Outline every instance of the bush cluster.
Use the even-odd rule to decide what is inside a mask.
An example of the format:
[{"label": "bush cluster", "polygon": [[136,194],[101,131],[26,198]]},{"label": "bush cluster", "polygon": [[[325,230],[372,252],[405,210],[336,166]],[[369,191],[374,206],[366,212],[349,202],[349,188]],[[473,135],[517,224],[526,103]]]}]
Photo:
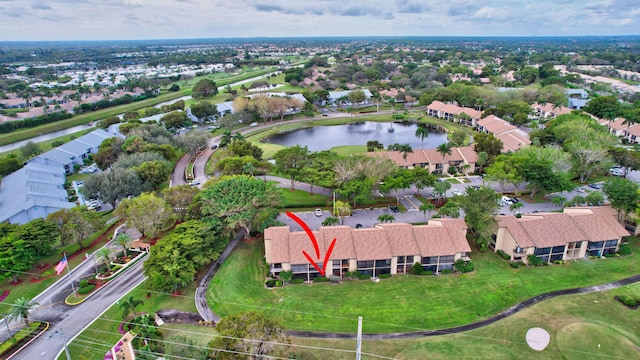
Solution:
[{"label": "bush cluster", "polygon": [[633,307],[634,307],[640,304],[640,297],[638,297],[630,295],[622,295],[618,296],[619,301],[628,306]]},{"label": "bush cluster", "polygon": [[501,257],[506,260],[511,260],[511,256],[503,251],[504,250],[497,250],[496,253]]},{"label": "bush cluster", "polygon": [[452,274],[453,272],[453,270],[451,269],[445,269],[441,271],[441,274]]},{"label": "bush cluster", "polygon": [[297,279],[293,279],[289,282],[292,284],[300,284],[304,283],[304,279],[296,278]]},{"label": "bush cluster", "polygon": [[381,279],[386,279],[391,277],[391,274],[380,274],[378,277]]},{"label": "bush cluster", "polygon": [[631,249],[628,244],[621,244],[618,253],[621,255],[629,255],[632,253]]},{"label": "bush cluster", "polygon": [[470,272],[474,270],[474,265],[472,261],[465,261],[462,259],[458,259],[454,264],[454,266],[455,270],[461,273],[465,273]]},{"label": "bush cluster", "polygon": [[328,278],[324,277],[316,277],[318,278],[314,278],[313,281],[315,283],[328,282]]},{"label": "bush cluster", "polygon": [[95,288],[97,286],[94,284],[88,284],[84,286],[82,286],[77,290],[78,294],[82,295],[91,293]]},{"label": "bush cluster", "polygon": [[11,338],[1,344],[0,345],[0,355],[4,354],[13,348],[13,346],[28,338],[30,338],[33,332],[39,328],[41,324],[40,322],[31,322],[28,327],[24,328],[19,331]]},{"label": "bush cluster", "polygon": [[510,262],[509,265],[513,268],[518,268],[525,265],[523,262],[519,261],[515,262]]},{"label": "bush cluster", "polygon": [[543,265],[543,263],[541,259],[536,256],[532,254],[527,257],[527,258],[529,265],[538,267]]}]

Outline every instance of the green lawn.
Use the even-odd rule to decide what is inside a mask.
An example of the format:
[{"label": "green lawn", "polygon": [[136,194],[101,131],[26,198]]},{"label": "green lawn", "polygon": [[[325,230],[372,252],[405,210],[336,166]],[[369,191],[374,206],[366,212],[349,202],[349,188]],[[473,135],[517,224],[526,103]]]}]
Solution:
[{"label": "green lawn", "polygon": [[263,247],[261,243],[241,243],[223,265],[212,281],[208,291],[209,302],[217,313],[223,316],[232,313],[254,309],[279,318],[291,329],[302,330],[353,332],[357,316],[365,316],[364,333],[376,333],[445,328],[474,322],[488,317],[518,302],[539,294],[561,289],[599,284],[623,278],[640,272],[638,239],[633,238],[631,246],[635,254],[627,257],[571,262],[566,264],[537,268],[511,269],[506,262],[493,253],[474,253],[470,256],[476,264],[476,272],[461,275],[425,276],[399,276],[376,283],[369,281],[346,281],[339,285],[326,283],[289,286],[268,291],[263,287],[264,271],[262,267]]},{"label": "green lawn", "polygon": [[367,149],[366,145],[346,145],[344,146],[337,146],[330,149],[330,151],[334,152],[341,156],[347,156],[353,154],[366,153]]},{"label": "green lawn", "polygon": [[[373,341],[363,339],[362,352],[401,359],[420,359],[425,358],[434,359],[470,358],[477,359],[602,359],[610,358],[627,359],[639,358],[637,347],[640,346],[640,311],[627,309],[613,299],[613,295],[626,294],[634,294],[640,297],[640,283],[623,288],[591,294],[565,296],[544,301],[501,321],[483,328],[459,334],[403,340]],[[528,329],[535,326],[545,328],[551,335],[550,345],[541,352],[533,351],[526,345],[525,336]],[[355,341],[324,340],[293,337],[291,342],[297,345],[349,350],[355,349]],[[336,351],[307,349],[295,347],[291,348],[305,359],[318,359],[329,358],[339,360],[353,359],[353,354]],[[364,325],[368,321],[365,316]]]},{"label": "green lawn", "polygon": [[280,191],[283,197],[283,208],[300,208],[319,207],[323,207],[327,205],[328,197],[326,196],[317,194],[311,195],[307,191],[297,190],[292,191],[288,188],[280,188]]}]

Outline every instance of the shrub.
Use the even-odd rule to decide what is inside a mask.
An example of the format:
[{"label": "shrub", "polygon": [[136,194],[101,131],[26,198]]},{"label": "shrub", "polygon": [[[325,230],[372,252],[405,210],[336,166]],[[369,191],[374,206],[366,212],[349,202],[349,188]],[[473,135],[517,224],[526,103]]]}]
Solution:
[{"label": "shrub", "polygon": [[632,253],[631,249],[628,244],[622,244],[621,246],[620,244],[620,248],[618,252],[621,255],[629,255]]},{"label": "shrub", "polygon": [[333,283],[337,283],[342,279],[339,276],[331,275],[329,277],[328,275],[328,280]]},{"label": "shrub", "polygon": [[554,264],[564,264],[564,261],[562,260],[556,260],[555,259]]},{"label": "shrub", "polygon": [[79,283],[79,287],[86,287],[88,284],[88,280],[81,280]]},{"label": "shrub", "polygon": [[324,277],[316,277],[318,278],[314,278],[313,281],[314,283],[318,282],[316,283],[324,282],[328,282],[328,278]]},{"label": "shrub", "polygon": [[378,277],[381,279],[386,279],[391,277],[391,274],[380,274]]},{"label": "shrub", "polygon": [[422,275],[424,273],[424,269],[423,269],[421,264],[417,262],[410,268],[409,272],[412,274],[418,275]]},{"label": "shrub", "polygon": [[31,322],[28,327],[20,330],[9,339],[1,344],[0,345],[0,354],[3,354],[11,349],[15,345],[31,336],[33,332],[39,328],[41,324],[40,322]]},{"label": "shrub", "polygon": [[60,140],[55,140],[57,141],[53,141],[51,145],[52,145],[52,148],[55,148],[64,144],[64,141]]},{"label": "shrub", "polygon": [[358,272],[356,271],[352,271],[354,272],[349,272],[345,273],[345,277],[347,278],[351,278],[354,279],[358,277]]},{"label": "shrub", "polygon": [[371,277],[370,275],[358,272],[357,277],[358,279],[363,280],[369,279]]},{"label": "shrub", "polygon": [[519,268],[521,262],[511,262],[509,263],[510,267],[515,268]]},{"label": "shrub", "polygon": [[275,286],[278,287],[284,286],[283,285],[283,281],[281,280],[276,280],[275,282]]},{"label": "shrub", "polygon": [[614,257],[617,255],[613,253],[609,253],[611,254],[605,254],[604,257],[609,258]]},{"label": "shrub", "polygon": [[496,253],[501,257],[506,260],[511,260],[511,256],[503,251],[504,250],[497,250]]},{"label": "shrub", "polygon": [[452,274],[453,272],[453,270],[451,269],[444,269],[446,270],[442,270],[441,273],[444,274]]},{"label": "shrub", "polygon": [[423,271],[422,275],[433,275],[434,273],[434,271]]},{"label": "shrub", "polygon": [[268,279],[265,283],[266,286],[272,288],[270,287],[275,287],[276,281],[277,280],[271,279],[269,281]]},{"label": "shrub", "polygon": [[637,306],[640,302],[640,298],[630,295],[621,295],[619,296],[618,297],[619,301],[628,306],[632,307]]},{"label": "shrub", "polygon": [[292,284],[300,284],[304,283],[304,279],[296,278],[297,279],[293,279],[289,282]]},{"label": "shrub", "polygon": [[461,273],[465,273],[470,272],[474,270],[474,265],[472,261],[465,261],[462,259],[458,259],[454,264],[454,266],[455,270]]},{"label": "shrub", "polygon": [[88,284],[82,287],[81,287],[77,290],[78,294],[82,295],[87,294],[91,292],[95,289],[96,285],[94,284]]},{"label": "shrub", "polygon": [[543,263],[541,259],[536,256],[532,254],[527,257],[527,258],[529,265],[538,267],[543,265]]}]

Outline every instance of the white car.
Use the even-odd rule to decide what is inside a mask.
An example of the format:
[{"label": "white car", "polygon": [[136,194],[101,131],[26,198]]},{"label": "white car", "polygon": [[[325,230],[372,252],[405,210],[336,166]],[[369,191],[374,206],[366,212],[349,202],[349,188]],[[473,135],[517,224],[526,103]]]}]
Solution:
[{"label": "white car", "polygon": [[315,216],[320,217],[324,214],[323,213],[322,209],[318,209],[320,208],[316,209],[315,210]]},{"label": "white car", "polygon": [[624,171],[622,169],[618,168],[612,168],[609,170],[609,174],[613,176],[624,176]]},{"label": "white car", "polygon": [[514,202],[512,198],[507,196],[502,196],[501,201],[505,203],[507,205],[512,205]]},{"label": "white car", "polygon": [[196,186],[201,184],[199,183],[201,183],[199,179],[195,179],[190,182],[189,183],[190,186]]},{"label": "white car", "polygon": [[451,192],[452,194],[457,196],[464,195],[464,192],[460,190],[456,189],[452,189]]}]

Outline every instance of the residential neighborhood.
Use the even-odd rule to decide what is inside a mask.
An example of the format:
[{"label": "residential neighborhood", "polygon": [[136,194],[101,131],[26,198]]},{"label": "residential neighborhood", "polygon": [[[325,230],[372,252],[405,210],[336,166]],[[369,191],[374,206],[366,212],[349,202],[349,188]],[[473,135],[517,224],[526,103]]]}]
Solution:
[{"label": "residential neighborhood", "polygon": [[519,358],[635,358],[640,341],[637,330],[640,284],[640,178],[639,119],[637,37],[560,38],[362,37],[189,39],[14,45],[0,51],[0,220],[3,224],[0,240],[0,282],[5,328],[0,330],[0,357],[58,359],[223,358],[342,359],[362,354],[362,358],[496,357]]}]

